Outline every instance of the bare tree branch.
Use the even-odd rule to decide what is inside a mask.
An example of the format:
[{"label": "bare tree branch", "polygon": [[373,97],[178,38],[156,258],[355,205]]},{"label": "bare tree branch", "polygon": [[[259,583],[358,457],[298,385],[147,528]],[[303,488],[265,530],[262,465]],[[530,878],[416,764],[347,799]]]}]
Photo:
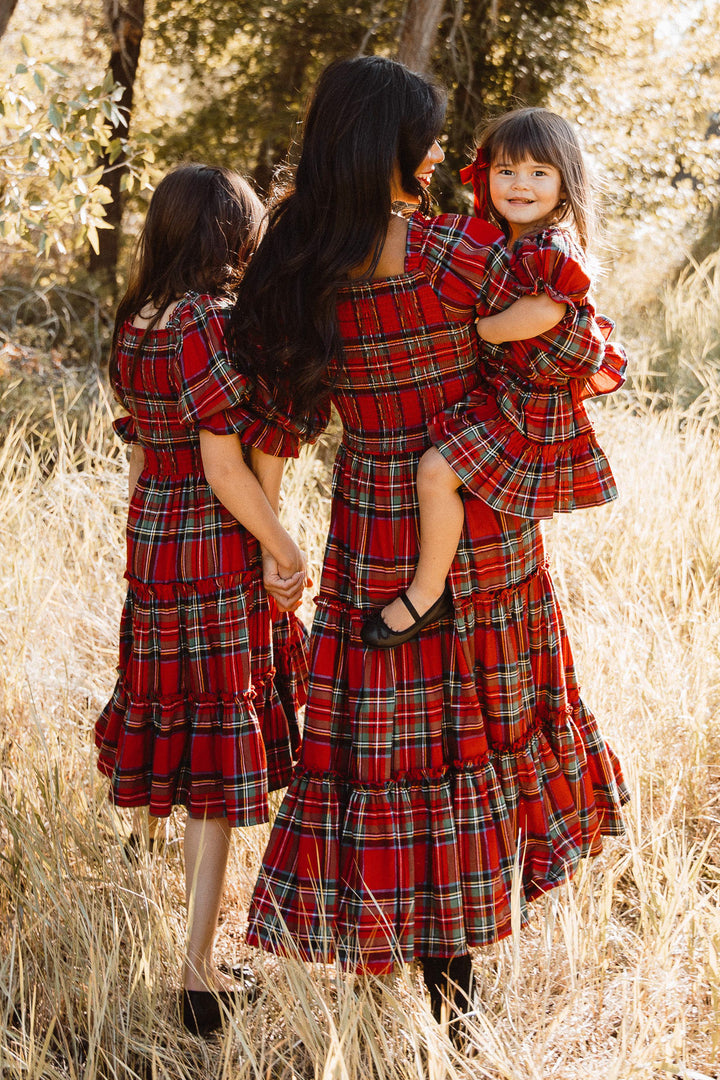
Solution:
[{"label": "bare tree branch", "polygon": [[419,72],[427,72],[431,55],[436,39],[446,0],[408,0],[400,33],[397,58],[413,70]]}]

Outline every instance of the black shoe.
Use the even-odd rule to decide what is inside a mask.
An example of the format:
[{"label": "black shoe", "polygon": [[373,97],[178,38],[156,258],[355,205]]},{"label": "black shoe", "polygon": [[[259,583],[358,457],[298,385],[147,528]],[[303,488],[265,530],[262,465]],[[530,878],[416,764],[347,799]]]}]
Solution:
[{"label": "black shoe", "polygon": [[[128,861],[136,865],[141,861],[144,847],[141,835],[135,832],[131,832],[123,846],[123,852]],[[152,854],[155,848],[155,837],[149,837],[147,843],[147,850],[148,854]]]},{"label": "black shoe", "polygon": [[386,624],[380,611],[373,614],[364,624],[361,631],[361,639],[366,646],[378,648],[390,648],[400,645],[416,636],[424,628],[452,611],[453,607],[451,588],[446,587],[445,592],[420,616],[404,592],[400,594],[400,598],[414,619],[410,627],[402,631],[395,631]]},{"label": "black shoe", "polygon": [[241,994],[232,990],[219,990],[215,991],[183,989],[181,994],[182,1012],[182,1021],[185,1028],[193,1034],[200,1035],[207,1035],[218,1029],[222,1023],[223,1008],[232,1010],[241,998]]},{"label": "black shoe", "polygon": [[449,1037],[457,1050],[464,1049],[467,1039],[463,1017],[473,1008],[474,986],[472,963],[469,953],[451,958],[422,958],[423,979],[430,995],[431,1011],[434,1018],[439,1024],[442,1020],[443,1004],[447,1010]]}]

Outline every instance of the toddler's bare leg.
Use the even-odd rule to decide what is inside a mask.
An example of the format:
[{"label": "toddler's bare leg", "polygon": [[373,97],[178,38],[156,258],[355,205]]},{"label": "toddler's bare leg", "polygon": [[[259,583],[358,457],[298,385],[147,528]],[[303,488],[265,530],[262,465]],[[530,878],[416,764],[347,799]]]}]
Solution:
[{"label": "toddler's bare leg", "polygon": [[[406,590],[406,595],[420,615],[427,611],[443,593],[447,576],[456,553],[464,523],[464,505],[458,490],[461,485],[461,480],[437,450],[432,446],[420,459],[417,476],[420,524],[420,553],[414,578]],[[383,609],[382,618],[392,630],[401,631],[410,627],[413,617],[398,597]]]}]

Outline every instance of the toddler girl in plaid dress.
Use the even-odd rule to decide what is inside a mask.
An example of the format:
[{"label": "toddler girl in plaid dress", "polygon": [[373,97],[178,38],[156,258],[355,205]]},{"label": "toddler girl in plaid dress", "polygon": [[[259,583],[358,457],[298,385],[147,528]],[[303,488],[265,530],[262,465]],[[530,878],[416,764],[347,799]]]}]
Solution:
[{"label": "toddler girl in plaid dress", "polygon": [[127,290],[117,312],[110,365],[111,385],[128,414],[115,422],[116,431],[131,445],[127,554],[128,591],[121,622],[119,679],[95,729],[99,770],[111,780],[110,799],[121,808],[147,806],[154,817],[168,816],[174,803],[187,806],[184,846],[187,899],[190,915],[182,994],[184,1024],[194,1031],[208,1031],[220,1023],[220,1003],[232,1000],[231,981],[214,967],[212,953],[232,827],[254,825],[268,820],[267,792],[287,785],[299,744],[295,708],[305,700],[305,628],[266,597],[262,579],[262,551],[277,564],[283,579],[276,594],[283,607],[292,607],[305,582],[304,556],[275,516],[281,473],[263,478],[270,502],[244,460],[235,411],[246,393],[245,384],[227,360],[223,334],[233,295],[263,215],[263,206],[243,178],[227,170],[194,164],[179,167],[163,178],[152,197]]},{"label": "toddler girl in plaid dress", "polygon": [[416,575],[405,592],[369,621],[364,633],[365,644],[390,648],[407,640],[436,618],[447,605],[446,582],[464,524],[464,504],[458,490],[479,497],[495,509],[537,520],[579,508],[602,505],[618,496],[608,460],[599,445],[583,403],[585,398],[614,391],[623,382],[626,359],[623,350],[607,341],[614,324],[595,312],[587,296],[591,286],[586,253],[594,232],[591,190],[575,131],[564,119],[541,107],[508,112],[490,123],[481,138],[475,162],[460,173],[463,180],[473,182],[476,215],[502,229],[501,243],[508,246],[509,269],[524,293],[544,293],[569,309],[550,337],[529,337],[513,306],[478,320],[478,333],[486,344],[481,354],[481,383],[467,399],[438,415],[428,429],[434,445],[421,459],[418,470],[420,521],[420,553]]}]

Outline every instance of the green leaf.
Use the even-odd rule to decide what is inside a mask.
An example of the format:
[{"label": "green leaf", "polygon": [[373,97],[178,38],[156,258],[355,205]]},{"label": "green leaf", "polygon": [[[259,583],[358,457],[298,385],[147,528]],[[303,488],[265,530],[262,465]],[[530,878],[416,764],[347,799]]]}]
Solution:
[{"label": "green leaf", "polygon": [[64,125],[64,118],[54,102],[50,104],[48,111],[48,116],[51,124],[59,130],[61,130]]},{"label": "green leaf", "polygon": [[41,93],[45,93],[45,81],[42,76],[40,72],[36,71],[33,76],[34,81]]},{"label": "green leaf", "polygon": [[17,74],[24,74],[28,72],[28,67],[24,64],[21,63],[16,65],[15,72]]},{"label": "green leaf", "polygon": [[21,48],[23,52],[26,56],[30,55],[31,48],[31,44],[29,39],[26,35],[22,35],[20,41]]}]

